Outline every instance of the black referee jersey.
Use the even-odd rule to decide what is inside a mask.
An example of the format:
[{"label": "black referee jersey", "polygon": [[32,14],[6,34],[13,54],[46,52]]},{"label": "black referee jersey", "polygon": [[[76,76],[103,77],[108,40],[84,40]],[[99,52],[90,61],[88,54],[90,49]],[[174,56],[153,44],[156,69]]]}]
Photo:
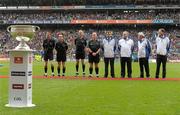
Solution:
[{"label": "black referee jersey", "polygon": [[57,42],[55,48],[57,52],[57,58],[56,59],[58,62],[63,61],[63,62],[66,61],[66,54],[68,47],[67,43],[65,42]]},{"label": "black referee jersey", "polygon": [[81,52],[79,53],[84,52],[85,52],[84,49],[86,47],[87,43],[85,39],[83,37],[82,39],[78,38],[76,40],[75,38],[76,51],[77,52]]},{"label": "black referee jersey", "polygon": [[90,40],[88,44],[88,48],[91,49],[92,52],[91,54],[90,52],[89,55],[89,62],[92,63],[99,63],[100,60],[99,53],[95,56],[92,55],[92,53],[94,53],[95,53],[99,50],[101,46],[100,47],[100,42],[97,40]]},{"label": "black referee jersey", "polygon": [[52,60],[53,60],[53,51],[55,47],[55,40],[51,39],[45,39],[43,42],[44,58],[44,60],[47,61],[49,60],[47,59]]},{"label": "black referee jersey", "polygon": [[82,39],[78,38],[76,39],[75,39],[76,53],[75,51],[76,55],[76,59],[85,59],[85,50],[84,50],[87,44],[86,40],[83,38]]}]

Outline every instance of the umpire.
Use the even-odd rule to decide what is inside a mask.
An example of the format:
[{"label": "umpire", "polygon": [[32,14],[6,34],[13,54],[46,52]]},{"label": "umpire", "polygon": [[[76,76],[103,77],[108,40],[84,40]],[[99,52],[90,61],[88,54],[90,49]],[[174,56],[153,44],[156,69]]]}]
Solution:
[{"label": "umpire", "polygon": [[107,68],[109,68],[109,64],[110,62],[111,73],[111,77],[113,78],[115,77],[114,70],[114,55],[116,47],[116,43],[115,40],[112,35],[113,34],[112,31],[107,31],[106,34],[106,36],[103,40],[103,44],[102,49],[104,53],[104,59],[105,67],[105,71],[104,78],[107,78],[108,77],[108,73],[109,69]]},{"label": "umpire", "polygon": [[139,32],[138,35],[138,56],[139,60],[140,72],[140,78],[144,78],[144,68],[146,72],[146,77],[148,78],[150,77],[149,70],[149,62],[148,62],[151,51],[151,46],[149,40],[145,38],[145,36],[143,32]]},{"label": "umpire", "polygon": [[44,57],[45,64],[44,67],[44,73],[45,71],[44,76],[47,77],[48,66],[48,62],[49,60],[51,64],[52,76],[54,76],[54,65],[52,64],[53,56],[53,52],[55,45],[55,40],[52,39],[51,32],[47,32],[46,37],[46,38],[43,42]]},{"label": "umpire", "polygon": [[158,36],[156,38],[156,49],[157,47],[156,52],[157,55],[156,60],[156,76],[154,77],[159,78],[159,73],[161,64],[162,62],[162,78],[166,78],[166,69],[167,55],[169,51],[170,47],[170,42],[169,38],[165,35],[165,30],[164,28],[160,28],[158,31]]},{"label": "umpire", "polygon": [[129,38],[129,33],[128,31],[124,31],[123,34],[123,38],[119,40],[119,44],[118,42],[120,53],[120,55],[121,59],[120,57],[121,67],[121,77],[124,78],[125,76],[125,66],[127,63],[128,78],[129,78],[133,77],[131,76],[132,72],[132,55],[134,44],[133,40]]},{"label": "umpire", "polygon": [[64,38],[62,34],[59,34],[58,37],[58,42],[56,44],[55,48],[57,52],[57,53],[56,57],[57,55],[56,60],[58,62],[58,66],[57,69],[59,78],[60,76],[60,70],[62,64],[62,69],[63,73],[62,71],[62,76],[65,76],[66,67],[65,66],[66,58],[66,54],[68,47],[67,43],[64,41]]}]

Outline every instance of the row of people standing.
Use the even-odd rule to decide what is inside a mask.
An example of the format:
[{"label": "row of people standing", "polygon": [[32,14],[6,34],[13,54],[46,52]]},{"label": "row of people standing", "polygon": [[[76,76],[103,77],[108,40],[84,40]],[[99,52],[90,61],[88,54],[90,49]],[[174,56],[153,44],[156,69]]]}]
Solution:
[{"label": "row of people standing", "polygon": [[[111,77],[114,78],[115,76],[114,68],[114,64],[115,56],[114,58],[115,51],[118,47],[120,53],[121,73],[121,77],[124,78],[126,74],[126,65],[127,67],[127,74],[128,78],[132,78],[132,55],[134,47],[134,42],[133,40],[129,38],[129,33],[128,31],[124,31],[121,39],[116,44],[116,40],[115,40],[112,35],[112,31],[108,31],[106,32],[106,36],[101,43],[98,41],[96,32],[93,32],[91,36],[91,40],[87,43],[87,42],[84,36],[84,32],[81,30],[79,30],[79,36],[75,41],[76,51],[75,56],[76,54],[76,66],[75,64],[76,71],[75,76],[79,76],[79,66],[81,61],[82,69],[83,71],[82,76],[85,76],[85,65],[84,61],[85,57],[85,54],[88,53],[89,69],[89,77],[92,77],[93,69],[93,64],[95,69],[96,77],[99,77],[99,69],[98,64],[100,60],[100,56],[99,53],[102,48],[104,55],[104,68],[105,66],[104,77],[106,78],[108,77],[108,73],[109,63],[110,65],[111,73]],[[59,77],[60,75],[60,68],[61,64],[63,69],[62,77],[63,75],[64,77],[65,73],[66,52],[68,48],[67,43],[65,42],[62,34],[60,34],[57,43],[51,39],[50,35],[47,35],[47,39],[43,41],[43,46],[45,54],[44,56],[45,64],[44,68],[45,74],[46,77],[47,75],[47,67],[48,61],[52,62],[53,58],[53,48],[55,48],[57,52],[57,56],[56,59],[58,63],[58,69],[57,67],[58,75]],[[156,72],[155,77],[159,79],[159,73],[161,62],[163,66],[162,78],[166,78],[166,69],[167,55],[169,51],[170,46],[170,42],[169,38],[165,35],[165,29],[162,28],[158,30],[158,35],[156,38],[156,51],[157,55],[156,62]],[[150,41],[146,38],[143,32],[140,32],[137,34],[138,38],[138,55],[140,71],[140,77],[143,78],[144,76],[144,68],[146,73],[146,77],[148,78],[150,77],[149,64],[149,57],[151,53],[151,45]],[[54,67],[52,63],[51,64],[52,76],[54,76]]]}]

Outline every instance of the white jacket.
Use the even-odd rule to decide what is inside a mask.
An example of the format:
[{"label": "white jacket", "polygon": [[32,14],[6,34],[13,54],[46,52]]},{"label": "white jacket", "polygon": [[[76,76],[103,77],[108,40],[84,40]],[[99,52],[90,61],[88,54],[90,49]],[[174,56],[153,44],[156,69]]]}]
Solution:
[{"label": "white jacket", "polygon": [[121,57],[131,57],[132,56],[132,52],[134,45],[134,43],[132,39],[127,38],[126,40],[124,39],[120,39],[118,43],[120,49],[120,53]]},{"label": "white jacket", "polygon": [[115,48],[116,46],[115,39],[111,38],[110,39],[106,38],[104,40],[103,38],[103,43],[104,57],[107,58],[114,58]]},{"label": "white jacket", "polygon": [[168,37],[166,37],[160,38],[159,36],[157,37],[156,38],[156,42],[157,48],[156,53],[160,55],[167,55],[168,52],[170,48],[170,41]]}]

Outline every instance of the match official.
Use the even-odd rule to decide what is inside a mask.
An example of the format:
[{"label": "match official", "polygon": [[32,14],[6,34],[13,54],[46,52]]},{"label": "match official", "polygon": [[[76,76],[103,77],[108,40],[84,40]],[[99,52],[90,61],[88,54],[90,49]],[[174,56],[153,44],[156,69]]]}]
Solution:
[{"label": "match official", "polygon": [[121,70],[121,77],[124,78],[125,76],[125,66],[127,63],[128,78],[131,78],[132,76],[132,54],[134,46],[134,44],[133,40],[129,38],[129,33],[128,31],[124,31],[123,34],[123,38],[119,40],[119,44],[118,42],[120,54]]},{"label": "match official", "polygon": [[115,40],[112,35],[113,34],[112,31],[107,31],[106,34],[106,36],[103,40],[103,45],[102,49],[104,53],[104,57],[105,71],[104,78],[107,78],[108,77],[108,73],[109,69],[108,70],[109,66],[109,62],[110,63],[111,73],[111,77],[113,78],[115,77],[114,70],[114,56],[116,47],[116,43]]},{"label": "match official", "polygon": [[93,69],[93,64],[95,64],[95,67],[96,77],[99,77],[99,69],[98,64],[100,60],[99,51],[100,53],[100,47],[101,49],[100,43],[97,39],[97,33],[95,32],[92,33],[92,38],[88,43],[88,48],[89,56],[88,54],[89,60],[89,66],[90,64],[89,71],[89,77],[92,77]]},{"label": "match official", "polygon": [[148,39],[144,37],[146,36],[144,34],[143,32],[139,32],[138,35],[138,55],[140,70],[140,78],[144,78],[144,68],[146,72],[146,77],[148,78],[150,77],[149,70],[149,62],[148,62],[151,51],[151,45]]},{"label": "match official", "polygon": [[159,73],[161,64],[162,62],[162,78],[166,78],[166,70],[167,54],[169,53],[170,45],[170,41],[169,36],[168,38],[165,34],[165,29],[161,28],[158,30],[158,36],[156,38],[156,49],[157,47],[156,52],[157,56],[156,59],[156,73],[155,77],[158,78],[159,78]]},{"label": "match official", "polygon": [[67,43],[64,41],[64,38],[62,34],[59,34],[58,37],[58,42],[56,44],[55,48],[57,52],[57,53],[56,57],[57,55],[56,60],[58,63],[57,69],[58,73],[59,78],[60,76],[60,69],[62,64],[62,76],[65,76],[66,66],[65,67],[66,58],[66,54],[68,47]]},{"label": "match official", "polygon": [[84,77],[85,75],[85,65],[84,61],[85,57],[85,52],[87,43],[85,38],[84,37],[84,32],[81,30],[79,30],[79,37],[76,39],[75,40],[76,52],[75,50],[76,58],[76,76],[80,75],[79,74],[79,60],[81,60],[83,75]]},{"label": "match official", "polygon": [[55,40],[52,39],[51,32],[47,32],[46,37],[46,38],[43,42],[44,57],[45,64],[44,67],[44,73],[45,71],[44,76],[47,77],[48,66],[48,62],[49,60],[51,64],[52,76],[54,76],[54,66],[52,62],[53,58],[53,52],[55,45]]}]

